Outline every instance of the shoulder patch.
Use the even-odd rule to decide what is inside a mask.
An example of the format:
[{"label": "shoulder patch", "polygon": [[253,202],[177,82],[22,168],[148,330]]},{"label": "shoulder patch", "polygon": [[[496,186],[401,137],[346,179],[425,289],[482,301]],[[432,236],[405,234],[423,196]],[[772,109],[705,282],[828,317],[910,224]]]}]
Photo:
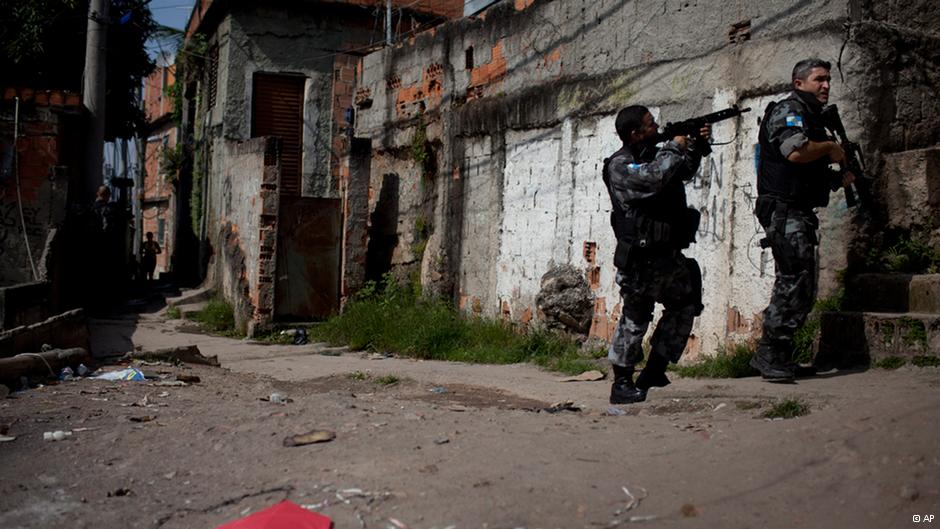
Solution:
[{"label": "shoulder patch", "polygon": [[628,165],[627,163],[627,168],[631,170],[636,170],[640,168],[641,166],[640,164],[634,163],[629,163]]},{"label": "shoulder patch", "polygon": [[797,115],[791,115],[786,117],[785,121],[787,127],[794,127],[803,128],[803,120],[801,116]]}]

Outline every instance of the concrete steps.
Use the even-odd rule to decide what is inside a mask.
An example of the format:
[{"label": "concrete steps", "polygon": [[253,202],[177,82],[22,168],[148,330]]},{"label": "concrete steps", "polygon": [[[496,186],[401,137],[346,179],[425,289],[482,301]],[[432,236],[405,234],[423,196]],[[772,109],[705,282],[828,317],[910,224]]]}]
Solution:
[{"label": "concrete steps", "polygon": [[843,367],[866,364],[890,357],[912,358],[916,356],[940,356],[940,274],[915,275],[893,274],[861,274],[850,279],[846,286],[845,311],[822,313],[820,337],[816,359],[818,365]]}]

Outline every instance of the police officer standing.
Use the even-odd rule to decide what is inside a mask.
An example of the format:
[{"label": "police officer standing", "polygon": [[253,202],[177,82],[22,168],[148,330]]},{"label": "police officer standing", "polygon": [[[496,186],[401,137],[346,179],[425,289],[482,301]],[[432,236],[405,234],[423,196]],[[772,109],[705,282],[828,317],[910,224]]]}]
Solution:
[{"label": "police officer standing", "polygon": [[[701,271],[696,261],[682,255],[681,250],[689,246],[698,227],[699,213],[687,206],[684,182],[690,180],[696,172],[710,136],[710,128],[704,126],[695,140],[680,135],[667,140],[660,149],[656,146],[661,140],[656,122],[645,106],[630,106],[620,111],[616,118],[616,130],[624,145],[604,162],[603,178],[612,202],[611,222],[617,241],[614,263],[617,268],[616,280],[622,295],[622,312],[608,353],[615,375],[609,398],[612,405],[645,401],[649,387],[662,387],[670,383],[665,373],[669,361],[677,362],[689,338],[694,318],[702,312]],[[664,311],[651,339],[652,348],[646,365],[634,383],[635,365],[643,359],[642,342],[652,318],[656,302],[663,303]]]},{"label": "police officer standing", "polygon": [[[834,174],[829,168],[830,163],[845,163],[845,154],[839,144],[829,138],[822,123],[822,110],[829,100],[831,63],[818,59],[805,59],[795,65],[791,75],[794,91],[779,103],[771,103],[766,110],[759,130],[758,195],[755,213],[766,234],[762,246],[770,246],[775,261],[776,277],[770,302],[763,314],[763,331],[761,339],[750,363],[766,380],[788,382],[794,379],[798,370],[793,358],[793,338],[811,310],[815,299],[817,283],[816,233],[819,223],[814,208],[828,205]],[[855,177],[847,171],[841,178],[842,185],[850,185]]]}]

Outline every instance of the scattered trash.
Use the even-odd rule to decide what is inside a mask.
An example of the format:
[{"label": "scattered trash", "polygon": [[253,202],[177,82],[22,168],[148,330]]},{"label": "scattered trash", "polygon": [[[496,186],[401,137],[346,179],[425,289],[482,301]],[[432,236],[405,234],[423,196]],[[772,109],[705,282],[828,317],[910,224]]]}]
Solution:
[{"label": "scattered trash", "polygon": [[173,471],[163,475],[164,478],[168,480],[172,480],[176,475],[177,474],[176,471]]},{"label": "scattered trash", "polygon": [[0,442],[11,442],[16,440],[16,437],[14,436],[0,435]]},{"label": "scattered trash", "polygon": [[437,387],[432,388],[429,390],[431,393],[438,394],[444,394],[448,393],[448,392],[447,388],[439,386]]},{"label": "scattered trash", "polygon": [[107,495],[109,497],[121,497],[133,495],[133,493],[131,489],[125,487],[121,487],[112,492],[108,492]]},{"label": "scattered trash", "polygon": [[286,395],[282,393],[278,392],[273,392],[267,397],[263,397],[259,400],[270,402],[276,404],[284,404],[289,403],[294,401]]},{"label": "scattered trash", "polygon": [[723,408],[727,406],[727,404],[725,403],[721,403],[719,404],[712,410],[716,412]]},{"label": "scattered trash", "polygon": [[299,328],[295,330],[292,341],[293,345],[304,345],[308,343],[308,338],[306,330],[302,328]]},{"label": "scattered trash", "polygon": [[155,386],[166,387],[185,387],[189,385],[185,382],[178,380],[162,380],[154,384]]},{"label": "scattered trash", "polygon": [[132,416],[128,418],[132,422],[150,422],[156,419],[156,416],[152,415],[146,415],[142,416]]},{"label": "scattered trash", "polygon": [[563,411],[581,412],[582,408],[574,404],[573,401],[563,401],[555,404],[542,410],[548,413],[555,413]]},{"label": "scattered trash", "polygon": [[64,431],[58,430],[51,432],[44,432],[43,437],[44,441],[62,441],[72,436],[72,431]]},{"label": "scattered trash", "polygon": [[304,508],[288,500],[285,500],[273,506],[238,520],[221,525],[216,529],[331,529],[333,525],[332,519]]},{"label": "scattered trash", "polygon": [[187,383],[200,383],[201,381],[200,377],[195,375],[181,374],[176,375],[176,380],[181,381]]},{"label": "scattered trash", "polygon": [[216,367],[220,366],[219,362],[216,355],[208,357],[202,355],[197,346],[191,344],[191,346],[168,348],[151,351],[135,351],[124,354],[123,361],[137,360],[164,361],[170,361],[174,360],[186,363],[208,365]]},{"label": "scattered trash", "polygon": [[78,375],[79,376],[83,376],[81,377],[88,376],[91,372],[91,370],[83,364],[80,363],[77,368],[76,371]]},{"label": "scattered trash", "polygon": [[632,516],[624,521],[631,523],[651,521],[656,519],[659,517],[656,515],[645,515],[641,516]]},{"label": "scattered trash", "polygon": [[697,517],[699,513],[697,509],[694,505],[690,504],[684,504],[680,510],[681,514],[685,517]]},{"label": "scattered trash", "polygon": [[909,484],[902,485],[900,496],[904,499],[909,501],[913,501],[919,498],[919,492],[914,486]]},{"label": "scattered trash", "polygon": [[334,440],[336,436],[334,432],[323,430],[315,430],[308,433],[290,436],[285,438],[283,442],[283,446],[290,447],[300,446],[317,443],[328,442]]},{"label": "scattered trash", "polygon": [[62,381],[66,381],[74,378],[74,371],[70,367],[66,366],[61,370],[58,378]]},{"label": "scattered trash", "polygon": [[434,444],[441,445],[450,443],[450,439],[446,437],[442,437],[434,440]]},{"label": "scattered trash", "polygon": [[640,496],[634,495],[625,485],[621,488],[627,496],[629,500],[626,506],[622,509],[618,511],[614,514],[618,515],[622,513],[627,512],[639,506],[639,505],[648,495],[647,491],[639,486]]},{"label": "scattered trash", "polygon": [[100,427],[82,427],[80,428],[75,428],[71,431],[76,432],[94,431],[100,429]]},{"label": "scattered trash", "polygon": [[389,518],[389,522],[390,522],[392,527],[394,527],[398,529],[408,529],[408,526],[395,518]]},{"label": "scattered trash", "polygon": [[470,408],[467,407],[462,405],[452,405],[447,408],[451,411],[460,412],[464,412],[469,411]]},{"label": "scattered trash", "polygon": [[170,396],[170,393],[165,391],[164,391],[157,395],[157,397],[161,398],[165,398]]},{"label": "scattered trash", "polygon": [[603,380],[606,375],[600,371],[596,370],[589,370],[575,376],[571,376],[558,379],[559,382],[593,381]]},{"label": "scattered trash", "polygon": [[607,408],[605,414],[611,416],[621,416],[628,415],[626,411],[620,408],[613,406]]},{"label": "scattered trash", "polygon": [[127,368],[122,370],[106,372],[92,378],[101,380],[118,381],[142,381],[146,379],[143,372],[136,368]]}]

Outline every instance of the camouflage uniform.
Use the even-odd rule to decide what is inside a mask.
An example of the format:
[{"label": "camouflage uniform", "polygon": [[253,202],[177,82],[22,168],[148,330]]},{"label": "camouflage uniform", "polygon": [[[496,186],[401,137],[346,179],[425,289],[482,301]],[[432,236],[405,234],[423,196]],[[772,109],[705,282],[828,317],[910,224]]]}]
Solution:
[{"label": "camouflage uniform", "polygon": [[828,139],[821,123],[821,106],[812,95],[796,92],[767,110],[761,125],[758,176],[758,199],[755,212],[767,236],[762,245],[771,247],[775,263],[775,281],[770,302],[763,314],[763,334],[751,364],[769,378],[792,378],[795,367],[792,356],[794,334],[803,325],[814,303],[817,287],[817,230],[819,223],[813,208],[828,205],[831,179],[826,158],[805,164],[789,162],[787,157],[810,141],[824,141]]},{"label": "camouflage uniform", "polygon": [[[653,334],[651,354],[673,362],[678,361],[690,334],[694,317],[701,313],[701,272],[695,260],[683,256],[681,250],[694,240],[694,232],[697,227],[697,212],[687,208],[683,181],[693,178],[702,157],[692,150],[684,151],[670,140],[660,150],[648,149],[650,155],[636,158],[629,148],[623,148],[605,161],[604,178],[612,203],[612,222],[618,242],[615,264],[617,268],[616,278],[622,297],[622,312],[607,356],[613,365],[631,369],[643,359],[642,341],[652,319],[654,303],[662,303],[665,310]],[[695,215],[694,226],[687,219],[691,212]]]}]

